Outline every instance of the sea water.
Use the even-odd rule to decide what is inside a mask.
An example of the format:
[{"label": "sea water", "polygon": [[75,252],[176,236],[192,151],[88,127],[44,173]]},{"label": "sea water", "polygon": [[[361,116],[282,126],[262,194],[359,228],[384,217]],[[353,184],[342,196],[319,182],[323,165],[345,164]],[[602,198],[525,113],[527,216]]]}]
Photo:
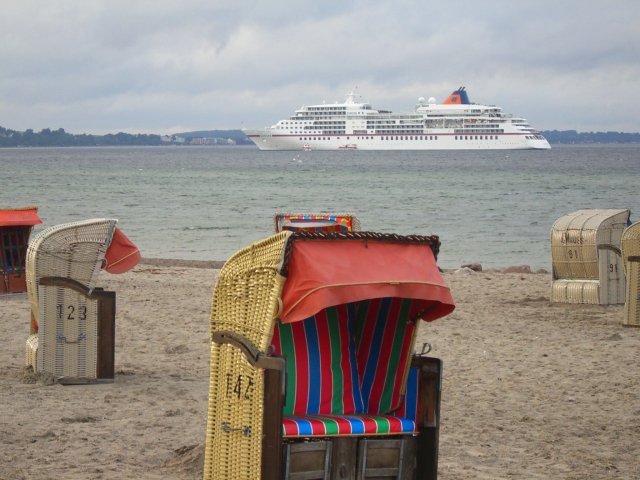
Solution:
[{"label": "sea water", "polygon": [[251,147],[176,147],[40,148],[0,149],[3,178],[0,194],[0,207],[36,204],[44,224],[38,228],[95,217],[118,218],[121,229],[138,245],[144,257],[210,260],[224,260],[237,250],[272,233],[274,213],[352,213],[359,218],[364,230],[410,234],[439,234],[442,244],[438,263],[445,268],[454,268],[466,263],[480,263],[486,268],[525,264],[535,268],[550,268],[550,230],[556,218],[581,208],[630,208],[633,220],[640,220],[640,145],[579,145],[554,147],[548,151],[424,151],[377,152],[359,151],[264,152]]}]

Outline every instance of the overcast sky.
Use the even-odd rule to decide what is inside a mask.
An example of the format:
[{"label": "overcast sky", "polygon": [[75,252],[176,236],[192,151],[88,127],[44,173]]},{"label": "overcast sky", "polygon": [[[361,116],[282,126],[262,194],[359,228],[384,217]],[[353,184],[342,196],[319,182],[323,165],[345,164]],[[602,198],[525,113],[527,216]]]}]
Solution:
[{"label": "overcast sky", "polygon": [[175,133],[180,131],[268,126],[291,114],[302,105],[340,100],[354,87],[374,108],[409,111],[421,95],[442,100],[455,88],[465,84],[472,102],[496,105],[527,119],[540,130],[555,129],[640,131],[640,4],[639,0],[435,1],[418,0],[368,1],[326,1],[278,0],[249,2],[240,0],[1,0],[0,5],[0,126],[17,130],[63,127],[70,133],[113,133],[118,132]]}]

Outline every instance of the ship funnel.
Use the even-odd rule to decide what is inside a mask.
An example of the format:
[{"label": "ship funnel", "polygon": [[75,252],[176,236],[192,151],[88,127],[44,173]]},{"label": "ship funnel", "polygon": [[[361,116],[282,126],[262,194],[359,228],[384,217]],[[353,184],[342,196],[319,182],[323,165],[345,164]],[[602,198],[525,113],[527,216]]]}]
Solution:
[{"label": "ship funnel", "polygon": [[470,104],[468,96],[464,86],[461,86],[450,95],[442,104]]}]

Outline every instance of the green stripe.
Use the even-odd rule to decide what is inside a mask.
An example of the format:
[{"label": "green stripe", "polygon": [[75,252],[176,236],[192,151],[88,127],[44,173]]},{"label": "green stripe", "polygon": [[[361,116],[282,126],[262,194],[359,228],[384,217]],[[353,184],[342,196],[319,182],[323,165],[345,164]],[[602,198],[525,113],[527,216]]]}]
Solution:
[{"label": "green stripe", "polygon": [[373,418],[377,425],[377,429],[376,433],[389,433],[390,431],[390,423],[388,419],[379,417],[373,417]]},{"label": "green stripe", "polygon": [[398,369],[404,367],[399,364],[405,335],[407,328],[407,322],[409,318],[409,309],[411,304],[411,300],[403,300],[401,306],[398,320],[391,351],[389,361],[389,365],[386,376],[383,392],[380,401],[379,413],[388,413],[393,406],[391,405],[396,375],[404,373]]},{"label": "green stripe", "polygon": [[355,335],[356,345],[356,351],[359,350],[362,337],[363,330],[366,323],[370,301],[368,300],[357,302],[356,309]]},{"label": "green stripe", "polygon": [[283,415],[288,416],[292,416],[295,404],[296,381],[295,350],[291,326],[280,323],[279,325],[280,337],[280,342],[282,354],[286,359],[286,390],[285,403],[283,409]]},{"label": "green stripe", "polygon": [[338,424],[335,420],[323,417],[318,419],[321,420],[325,426],[326,435],[336,435],[339,433]]},{"label": "green stripe", "polygon": [[344,413],[343,395],[344,391],[344,382],[343,373],[349,374],[349,372],[343,372],[341,363],[342,361],[342,356],[340,332],[340,325],[337,313],[337,308],[326,308],[328,328],[331,346],[331,362],[332,384],[332,408],[331,412],[335,414],[340,414]]}]

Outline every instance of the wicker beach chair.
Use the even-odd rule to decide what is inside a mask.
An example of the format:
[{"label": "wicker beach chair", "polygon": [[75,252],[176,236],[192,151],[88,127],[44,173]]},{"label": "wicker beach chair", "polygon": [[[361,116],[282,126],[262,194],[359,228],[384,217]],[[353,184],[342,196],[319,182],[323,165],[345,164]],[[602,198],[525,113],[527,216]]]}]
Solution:
[{"label": "wicker beach chair", "polygon": [[435,260],[439,246],[438,237],[403,236],[363,232],[331,233],[304,231],[282,232],[245,248],[230,258],[220,272],[213,294],[211,318],[211,367],[204,479],[397,478],[436,478],[441,376],[441,360],[413,354],[419,319],[430,321],[450,313],[454,307],[450,292],[440,275]]},{"label": "wicker beach chair", "polygon": [[7,293],[18,293],[27,291],[26,282],[26,254],[30,235],[34,225],[43,223],[37,214],[37,207],[32,206],[18,208],[0,209],[0,294]]},{"label": "wicker beach chair", "polygon": [[343,215],[313,214],[285,214],[279,213],[274,216],[275,232],[288,231],[309,230],[307,231],[337,232],[360,231],[360,222],[355,216],[347,214]]},{"label": "wicker beach chair", "polygon": [[551,248],[553,276],[551,301],[556,302],[598,304],[623,304],[625,297],[625,282],[620,245],[622,234],[630,214],[628,209],[580,210],[559,218],[554,224],[551,231]]},{"label": "wicker beach chair", "polygon": [[[112,240],[117,231],[115,219],[93,219],[50,227],[38,233],[30,242],[27,253],[27,278],[28,296],[31,307],[30,337],[27,341],[26,363],[33,366],[34,370],[52,373],[56,378],[71,382],[113,379],[114,362],[115,294],[95,287],[96,276],[105,263]],[[127,254],[129,269],[139,261],[139,253],[134,245]],[[111,261],[121,267],[120,259]]]},{"label": "wicker beach chair", "polygon": [[626,299],[624,309],[624,314],[623,325],[640,327],[640,222],[636,222],[624,230],[621,242],[621,247],[626,279]]}]

